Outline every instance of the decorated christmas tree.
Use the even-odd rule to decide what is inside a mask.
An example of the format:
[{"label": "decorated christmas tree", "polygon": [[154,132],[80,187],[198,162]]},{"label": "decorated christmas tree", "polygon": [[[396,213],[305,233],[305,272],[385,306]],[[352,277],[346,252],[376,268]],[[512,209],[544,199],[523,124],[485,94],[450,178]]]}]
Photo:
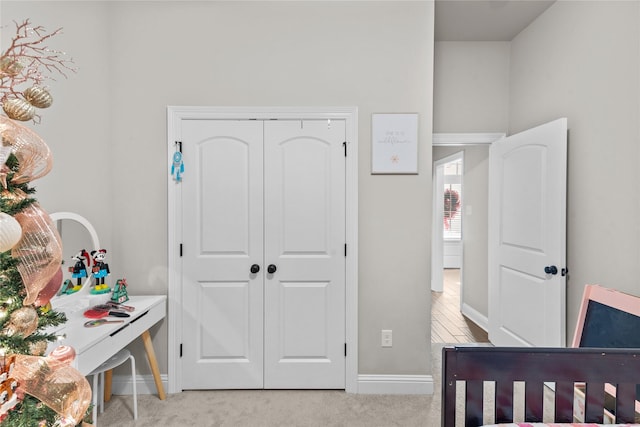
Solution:
[{"label": "decorated christmas tree", "polygon": [[52,156],[48,147],[38,134],[20,122],[38,123],[40,119],[39,110],[51,106],[53,98],[43,84],[54,75],[66,76],[67,71],[74,71],[71,60],[65,59],[64,53],[47,48],[48,40],[59,33],[60,29],[50,33],[41,27],[33,27],[28,20],[16,24],[16,32],[10,44],[0,57],[0,102],[6,116],[0,115],[0,391],[0,426],[67,426],[79,424],[87,412],[91,396],[90,388],[85,378],[71,366],[76,353],[71,347],[59,346],[45,356],[50,343],[56,341],[57,336],[47,331],[67,321],[64,315],[51,308],[50,300],[58,291],[62,283],[62,245],[55,224],[36,200],[31,182],[47,174],[52,168]]}]

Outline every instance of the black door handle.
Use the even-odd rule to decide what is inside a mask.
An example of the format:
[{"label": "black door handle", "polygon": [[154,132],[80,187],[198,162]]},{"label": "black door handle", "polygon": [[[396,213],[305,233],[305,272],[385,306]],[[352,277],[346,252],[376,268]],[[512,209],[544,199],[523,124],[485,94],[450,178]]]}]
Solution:
[{"label": "black door handle", "polygon": [[267,268],[267,272],[270,274],[272,274],[276,272],[277,268],[274,264],[270,264]]},{"label": "black door handle", "polygon": [[260,270],[260,266],[257,264],[253,264],[250,268],[250,272],[253,274],[255,274],[259,272]]},{"label": "black door handle", "polygon": [[556,275],[558,272],[558,270],[556,266],[554,265],[550,265],[552,266],[546,266],[544,269],[545,273],[547,274]]}]

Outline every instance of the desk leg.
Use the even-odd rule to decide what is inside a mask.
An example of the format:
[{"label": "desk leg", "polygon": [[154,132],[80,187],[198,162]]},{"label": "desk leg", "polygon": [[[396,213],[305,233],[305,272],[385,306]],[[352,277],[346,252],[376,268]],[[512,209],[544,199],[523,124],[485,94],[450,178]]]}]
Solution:
[{"label": "desk leg", "polygon": [[147,355],[154,379],[160,400],[165,400],[166,397],[161,379],[159,370],[150,334],[148,330],[145,330],[141,335]]},{"label": "desk leg", "polygon": [[112,370],[108,370],[104,372],[104,402],[109,402],[112,395],[112,376],[113,372]]}]

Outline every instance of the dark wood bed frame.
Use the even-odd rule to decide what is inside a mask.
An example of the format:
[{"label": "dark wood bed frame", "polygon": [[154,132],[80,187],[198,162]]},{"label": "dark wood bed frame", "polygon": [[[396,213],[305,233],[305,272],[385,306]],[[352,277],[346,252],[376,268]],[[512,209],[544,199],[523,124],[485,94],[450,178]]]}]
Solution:
[{"label": "dark wood bed frame", "polygon": [[616,385],[616,398],[611,412],[615,413],[615,423],[634,423],[637,386],[640,382],[640,349],[550,348],[492,347],[444,347],[442,357],[442,427],[455,427],[457,381],[466,382],[465,405],[465,427],[483,426],[483,381],[495,382],[495,423],[513,423],[513,400],[514,381],[525,382],[524,403],[524,422],[543,422],[543,399],[545,383],[555,383],[554,423],[574,423],[574,395],[576,383],[586,383],[586,393],[584,413],[584,423],[602,423],[605,405],[604,384]]}]

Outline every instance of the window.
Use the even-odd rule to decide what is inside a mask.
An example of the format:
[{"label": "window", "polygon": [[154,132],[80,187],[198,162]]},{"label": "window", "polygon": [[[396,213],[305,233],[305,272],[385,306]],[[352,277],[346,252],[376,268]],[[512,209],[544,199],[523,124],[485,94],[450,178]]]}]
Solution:
[{"label": "window", "polygon": [[444,165],[444,213],[443,236],[445,240],[461,240],[462,234],[462,217],[461,213],[462,205],[462,180],[463,166],[462,159],[458,159]]}]

